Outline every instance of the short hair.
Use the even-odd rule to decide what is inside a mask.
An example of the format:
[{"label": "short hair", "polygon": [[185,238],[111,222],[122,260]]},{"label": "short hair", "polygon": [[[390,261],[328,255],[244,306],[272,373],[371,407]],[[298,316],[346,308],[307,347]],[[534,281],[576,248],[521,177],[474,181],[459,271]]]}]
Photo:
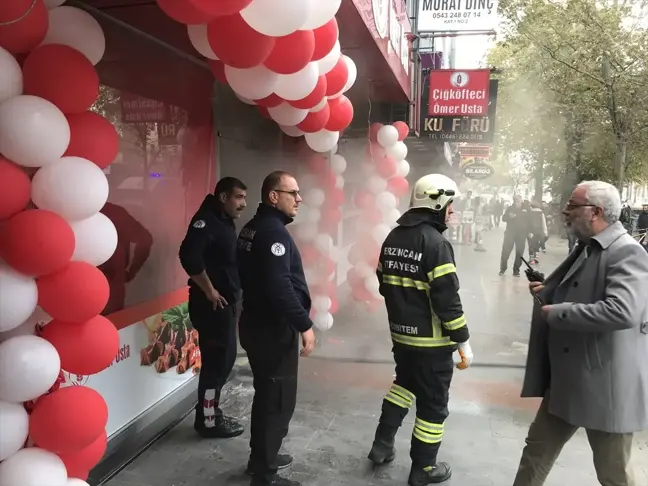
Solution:
[{"label": "short hair", "polygon": [[269,193],[277,189],[283,177],[293,177],[290,173],[283,171],[279,170],[271,173],[263,180],[261,191],[261,195],[262,201],[267,202],[269,199]]},{"label": "short hair", "polygon": [[231,196],[235,189],[239,189],[244,191],[247,190],[247,187],[240,179],[232,177],[223,177],[217,183],[214,191],[214,195],[218,198],[220,194],[225,193],[228,197]]},{"label": "short hair", "polygon": [[622,208],[621,198],[618,190],[614,185],[601,181],[583,181],[576,187],[584,187],[586,192],[585,195],[587,202],[603,209],[603,219],[609,224],[613,224],[619,221]]}]

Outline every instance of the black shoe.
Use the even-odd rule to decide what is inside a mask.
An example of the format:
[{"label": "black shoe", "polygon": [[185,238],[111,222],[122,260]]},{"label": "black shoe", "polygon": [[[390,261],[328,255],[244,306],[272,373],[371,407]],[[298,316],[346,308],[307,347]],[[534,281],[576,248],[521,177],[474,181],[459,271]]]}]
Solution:
[{"label": "black shoe", "polygon": [[500,270],[499,272],[499,276],[504,276],[506,271],[504,270]]},{"label": "black shoe", "polygon": [[514,271],[513,274],[514,277],[520,277],[520,271],[518,270],[519,271]]},{"label": "black shoe", "polygon": [[[278,454],[276,460],[277,464],[277,468],[280,470],[287,468],[293,464],[293,457],[288,454]],[[251,458],[248,462],[247,467],[245,471],[245,474],[253,476],[255,473],[252,463]]]},{"label": "black shoe", "polygon": [[200,436],[207,439],[222,438],[231,438],[239,436],[244,432],[244,427],[237,421],[229,417],[222,416],[222,417],[216,419],[214,427],[206,427],[203,421],[197,418],[194,423],[194,429],[198,432]]},{"label": "black shoe", "polygon": [[253,477],[250,483],[250,486],[301,486],[300,482],[292,480],[276,475],[271,479],[266,479],[259,477]]},{"label": "black shoe", "polygon": [[452,472],[450,465],[443,462],[438,462],[435,466],[419,467],[413,465],[409,477],[408,484],[411,486],[425,486],[431,484],[436,484],[444,482],[451,478]]}]

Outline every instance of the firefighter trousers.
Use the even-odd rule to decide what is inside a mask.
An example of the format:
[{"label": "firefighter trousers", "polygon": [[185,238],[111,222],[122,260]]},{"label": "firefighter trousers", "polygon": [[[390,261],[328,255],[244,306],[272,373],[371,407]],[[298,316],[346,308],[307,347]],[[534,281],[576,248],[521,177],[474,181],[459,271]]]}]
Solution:
[{"label": "firefighter trousers", "polygon": [[260,316],[243,310],[240,321],[239,328],[241,345],[246,350],[253,376],[254,395],[251,413],[251,436],[250,443],[251,453],[250,457],[252,469],[257,476],[269,481],[275,476],[278,468],[277,457],[283,441],[287,434],[296,405],[298,374],[299,348],[299,334],[285,322],[275,323],[271,322],[266,315]]},{"label": "firefighter trousers", "polygon": [[412,436],[410,454],[413,464],[424,467],[436,465],[437,455],[444,435],[444,423],[449,414],[448,408],[449,390],[453,374],[454,366],[451,349],[428,352],[400,347],[395,347],[393,351],[396,364],[396,377],[383,401],[382,410],[378,431],[379,435],[388,442],[392,441],[410,408],[415,405],[416,417]]},{"label": "firefighter trousers", "polygon": [[194,328],[198,331],[202,365],[199,376],[198,391],[198,402],[196,406],[196,424],[200,425],[201,420],[206,427],[214,427],[215,421],[222,417],[222,412],[219,406],[222,390],[233,368],[236,358],[237,351],[236,330],[236,320],[237,312],[235,303],[231,303],[222,309],[214,309],[213,303],[206,298],[199,289],[191,288],[189,298],[189,315]]}]

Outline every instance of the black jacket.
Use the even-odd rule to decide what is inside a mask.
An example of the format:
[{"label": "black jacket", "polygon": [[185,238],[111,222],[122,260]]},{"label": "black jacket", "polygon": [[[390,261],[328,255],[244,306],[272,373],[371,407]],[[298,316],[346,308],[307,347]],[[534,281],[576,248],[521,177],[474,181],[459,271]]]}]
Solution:
[{"label": "black jacket", "polygon": [[380,292],[385,298],[392,338],[394,345],[429,351],[455,349],[457,344],[469,340],[469,333],[459,294],[459,283],[456,271],[453,247],[442,234],[447,227],[431,219],[431,214],[426,210],[409,210],[398,221],[399,225],[389,234],[382,246],[377,272],[380,285]]},{"label": "black jacket", "polygon": [[[208,195],[190,222],[186,235],[179,250],[179,257],[182,266],[189,276],[197,275],[205,271],[214,287],[230,304],[234,304],[240,297],[240,284],[236,261],[236,229],[232,218],[222,212],[214,195]],[[189,286],[198,289],[197,285],[190,277]]]},{"label": "black jacket", "polygon": [[530,218],[529,211],[522,207],[516,208],[514,204],[506,209],[501,220],[507,224],[505,232],[509,233],[513,233],[521,236],[530,234]]},{"label": "black jacket", "polygon": [[646,232],[648,229],[648,212],[642,211],[639,215],[638,219],[637,220],[637,230],[640,232]]},{"label": "black jacket", "polygon": [[286,226],[293,220],[273,207],[261,203],[254,218],[241,230],[238,240],[238,251],[239,271],[243,292],[243,307],[245,312],[258,315],[269,325],[279,325],[286,323],[299,332],[305,332],[313,326],[309,316],[311,300],[299,251]]}]

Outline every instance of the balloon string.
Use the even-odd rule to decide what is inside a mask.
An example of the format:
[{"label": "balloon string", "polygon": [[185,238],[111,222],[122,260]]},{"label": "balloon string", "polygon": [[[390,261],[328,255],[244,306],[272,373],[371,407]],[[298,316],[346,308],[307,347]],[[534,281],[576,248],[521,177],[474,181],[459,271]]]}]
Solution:
[{"label": "balloon string", "polygon": [[19,22],[26,18],[32,11],[34,8],[38,0],[32,0],[31,4],[27,10],[23,15],[16,19],[5,22],[0,22],[0,27],[11,25]]}]

